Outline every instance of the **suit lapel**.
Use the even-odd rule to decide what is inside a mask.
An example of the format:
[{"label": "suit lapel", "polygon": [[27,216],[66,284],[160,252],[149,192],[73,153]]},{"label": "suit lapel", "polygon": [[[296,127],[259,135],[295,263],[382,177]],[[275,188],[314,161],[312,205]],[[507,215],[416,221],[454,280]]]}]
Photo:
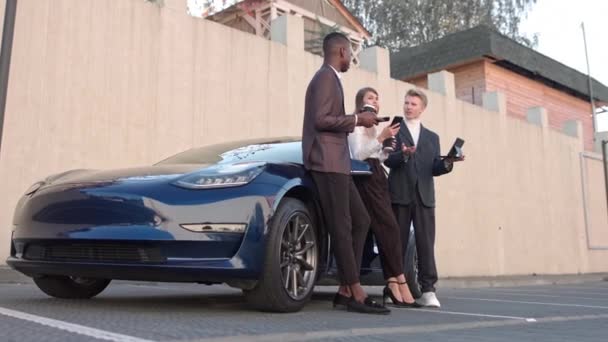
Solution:
[{"label": "suit lapel", "polygon": [[416,149],[422,148],[424,151],[426,144],[427,146],[428,140],[427,142],[428,132],[427,130],[421,123],[420,134],[418,141],[418,148]]},{"label": "suit lapel", "polygon": [[332,74],[333,75],[339,89],[340,90],[342,107],[345,114],[344,99],[344,94],[343,87],[341,81],[336,74],[332,67],[327,64],[323,64],[323,67],[328,69]]}]

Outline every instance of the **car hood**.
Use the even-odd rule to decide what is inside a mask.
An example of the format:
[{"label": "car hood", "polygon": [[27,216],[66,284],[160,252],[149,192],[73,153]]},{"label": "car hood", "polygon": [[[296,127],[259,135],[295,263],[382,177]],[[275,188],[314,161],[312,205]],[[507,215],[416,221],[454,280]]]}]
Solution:
[{"label": "car hood", "polygon": [[48,177],[44,182],[47,185],[73,184],[76,183],[90,183],[137,180],[153,180],[175,178],[191,172],[205,168],[210,165],[202,164],[181,164],[179,165],[168,165],[150,166],[129,168],[110,170],[85,170],[87,169],[72,170]]}]

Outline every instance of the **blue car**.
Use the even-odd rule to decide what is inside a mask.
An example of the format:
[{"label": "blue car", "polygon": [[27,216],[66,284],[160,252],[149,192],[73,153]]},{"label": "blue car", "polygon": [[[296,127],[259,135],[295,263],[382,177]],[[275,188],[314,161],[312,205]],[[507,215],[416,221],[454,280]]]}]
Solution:
[{"label": "blue car", "polygon": [[[19,201],[14,215],[10,255],[6,264],[34,279],[35,284],[45,293],[56,298],[91,298],[104,290],[112,279],[172,282],[223,283],[242,289],[246,298],[255,308],[266,311],[291,312],[300,310],[311,297],[315,283],[335,284],[336,274],[335,263],[331,255],[331,243],[321,218],[316,188],[302,164],[301,145],[299,138],[276,138],[223,143],[189,150],[147,167],[105,171],[91,170],[73,170],[51,176],[32,185]],[[384,281],[375,244],[370,233],[362,266],[362,284],[383,285]],[[416,279],[415,248],[408,248],[405,271],[414,294],[420,294]],[[367,177],[370,173],[367,163],[352,161],[353,177]]]}]

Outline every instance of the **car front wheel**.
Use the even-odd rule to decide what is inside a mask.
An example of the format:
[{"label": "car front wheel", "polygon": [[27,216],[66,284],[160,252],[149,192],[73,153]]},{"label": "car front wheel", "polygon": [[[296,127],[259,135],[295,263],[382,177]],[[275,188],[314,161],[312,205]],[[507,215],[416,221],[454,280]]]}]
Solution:
[{"label": "car front wheel", "polygon": [[316,229],[307,206],[302,202],[293,198],[287,198],[282,201],[271,222],[266,248],[265,262],[263,274],[254,289],[245,291],[246,298],[255,308],[263,311],[282,312],[292,312],[299,311],[309,300],[313,292],[318,266],[319,248]]},{"label": "car front wheel", "polygon": [[110,279],[98,279],[77,277],[61,276],[41,276],[33,279],[38,288],[48,295],[53,297],[67,299],[86,299],[91,298],[99,294],[107,287],[110,282]]}]

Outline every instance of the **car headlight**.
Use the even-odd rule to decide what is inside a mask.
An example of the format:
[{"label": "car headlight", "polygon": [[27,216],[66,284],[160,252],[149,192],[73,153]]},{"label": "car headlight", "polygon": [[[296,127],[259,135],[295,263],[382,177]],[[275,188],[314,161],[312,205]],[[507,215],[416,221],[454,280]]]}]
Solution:
[{"label": "car headlight", "polygon": [[257,162],[253,163],[248,163],[224,165],[218,165],[193,173],[187,175],[177,180],[173,184],[184,188],[193,189],[203,189],[241,186],[247,184],[257,177],[264,169],[265,163]]}]

